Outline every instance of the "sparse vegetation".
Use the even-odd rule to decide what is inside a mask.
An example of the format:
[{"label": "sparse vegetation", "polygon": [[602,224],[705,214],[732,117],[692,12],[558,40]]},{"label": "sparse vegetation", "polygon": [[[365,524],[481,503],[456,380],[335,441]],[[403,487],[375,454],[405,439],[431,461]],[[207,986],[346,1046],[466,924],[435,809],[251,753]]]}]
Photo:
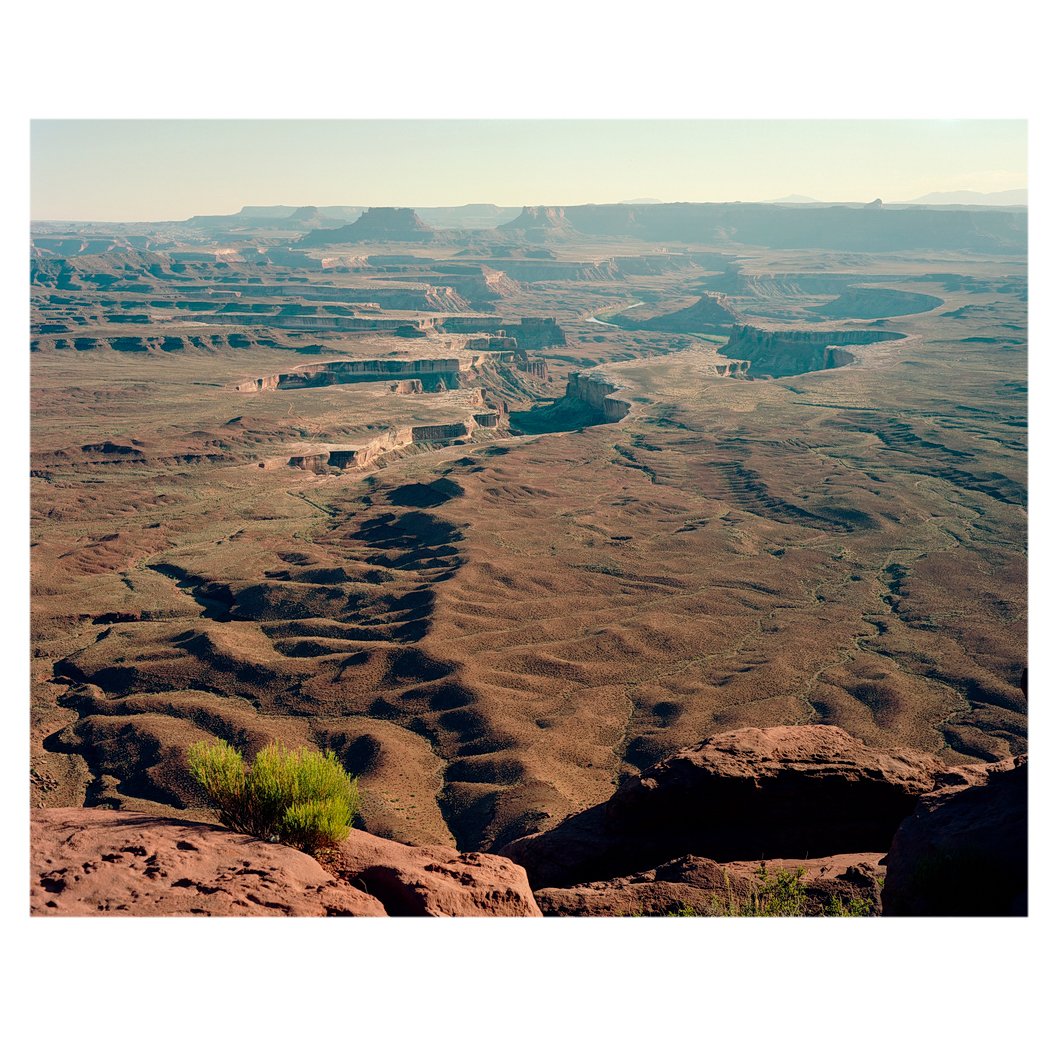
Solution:
[{"label": "sparse vegetation", "polygon": [[807,894],[803,879],[806,870],[801,865],[792,871],[780,868],[774,876],[770,875],[766,866],[762,863],[755,873],[759,886],[745,904],[741,915],[772,917],[798,917],[807,915]]},{"label": "sparse vegetation", "polygon": [[831,917],[867,917],[874,916],[876,911],[871,901],[861,896],[855,895],[846,902],[837,895],[832,895],[824,915]]},{"label": "sparse vegetation", "polygon": [[[747,897],[741,898],[736,895],[729,879],[725,877],[726,889],[723,897],[711,895],[705,907],[696,907],[688,903],[683,903],[663,913],[651,914],[666,917],[870,917],[877,913],[871,900],[856,894],[847,899],[833,894],[824,906],[810,900],[804,880],[806,870],[802,865],[791,870],[780,868],[773,876],[763,862],[755,873],[757,888]],[[641,912],[631,916],[651,915]]]},{"label": "sparse vegetation", "polygon": [[360,805],[357,781],[346,772],[331,750],[325,753],[304,748],[290,749],[275,741],[259,752],[247,770],[241,752],[219,739],[212,743],[199,741],[188,750],[188,767],[225,826],[264,839],[279,841],[309,853],[332,847],[346,838]]}]

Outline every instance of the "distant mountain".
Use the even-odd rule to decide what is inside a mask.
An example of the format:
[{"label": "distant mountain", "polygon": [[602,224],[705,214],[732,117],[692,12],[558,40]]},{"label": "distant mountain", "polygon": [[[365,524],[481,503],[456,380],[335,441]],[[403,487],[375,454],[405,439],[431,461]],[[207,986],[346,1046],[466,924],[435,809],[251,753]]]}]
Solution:
[{"label": "distant mountain", "polygon": [[498,234],[514,236],[529,239],[543,240],[568,237],[574,235],[574,230],[566,218],[566,211],[564,207],[525,206],[514,219],[498,227]]},{"label": "distant mountain", "polygon": [[634,199],[619,200],[621,205],[636,205],[659,204],[663,202],[663,200],[652,198],[638,198]]},{"label": "distant mountain", "polygon": [[[353,206],[295,207],[280,205],[276,206],[244,206],[238,213],[229,215],[197,215],[186,222],[196,227],[244,229],[249,228],[298,228],[335,227],[354,222],[366,212],[367,207]],[[415,208],[420,217],[433,227],[457,229],[490,229],[518,217],[521,210],[517,207],[503,207],[492,204],[468,204],[463,206]]]},{"label": "distant mountain", "polygon": [[373,242],[430,242],[438,235],[433,228],[425,224],[415,211],[405,208],[372,207],[367,210],[352,224],[337,228],[325,229],[319,228],[307,234],[299,243],[305,246],[317,246],[338,243]]},{"label": "distant mountain", "polygon": [[195,215],[185,223],[194,227],[219,230],[273,229],[278,230],[306,231],[324,227],[337,227],[344,223],[354,220],[363,212],[360,208],[332,207],[319,208],[312,206],[293,207],[287,206],[244,206],[238,213],[229,215]]},{"label": "distant mountain", "polygon": [[796,194],[791,194],[779,199],[771,200],[766,201],[773,204],[794,203],[816,203],[821,201],[807,196]]},{"label": "distant mountain", "polygon": [[427,223],[438,228],[469,229],[483,229],[494,228],[517,217],[520,213],[519,207],[503,207],[492,204],[468,204],[463,206],[443,207],[417,207],[416,212]]},{"label": "distant mountain", "polygon": [[1015,189],[1001,192],[984,193],[972,191],[934,192],[906,202],[912,204],[935,205],[976,205],[999,206],[1028,206],[1028,189]]},{"label": "distant mountain", "polygon": [[526,207],[518,218],[499,227],[496,235],[530,243],[558,242],[582,236],[632,238],[667,244],[729,245],[744,244],[781,249],[812,248],[878,252],[909,249],[964,250],[984,252],[1024,252],[1027,235],[1027,214],[1024,209],[998,206],[955,207],[920,205],[889,208],[876,201],[872,204],[668,203],[633,206],[616,204]]}]

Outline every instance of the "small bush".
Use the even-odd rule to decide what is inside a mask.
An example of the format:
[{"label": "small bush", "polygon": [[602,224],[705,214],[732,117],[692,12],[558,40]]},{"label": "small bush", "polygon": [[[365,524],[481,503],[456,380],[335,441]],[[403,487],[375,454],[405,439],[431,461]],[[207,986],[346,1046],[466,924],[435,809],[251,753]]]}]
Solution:
[{"label": "small bush", "polygon": [[799,917],[807,915],[807,894],[803,879],[806,869],[799,865],[793,872],[780,868],[774,877],[770,876],[767,867],[762,863],[755,873],[759,883],[757,889],[746,905],[742,915],[762,917]]},{"label": "small bush", "polygon": [[346,838],[360,805],[356,780],[348,775],[331,751],[323,753],[302,748],[290,750],[275,741],[260,751],[247,771],[241,753],[221,739],[213,743],[199,742],[189,747],[188,762],[191,775],[201,786],[224,826],[264,839],[280,841],[309,853],[337,845]]},{"label": "small bush", "polygon": [[849,898],[847,902],[837,895],[832,895],[823,915],[830,917],[870,917],[875,915],[874,905],[869,899],[856,895]]}]

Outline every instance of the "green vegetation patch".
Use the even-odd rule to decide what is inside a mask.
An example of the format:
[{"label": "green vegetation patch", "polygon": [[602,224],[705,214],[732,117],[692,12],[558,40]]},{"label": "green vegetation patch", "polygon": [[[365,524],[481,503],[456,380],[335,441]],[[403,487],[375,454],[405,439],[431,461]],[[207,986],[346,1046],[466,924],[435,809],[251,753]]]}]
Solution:
[{"label": "green vegetation patch", "polygon": [[188,763],[191,776],[199,783],[222,824],[237,831],[272,841],[279,841],[308,853],[336,846],[347,837],[360,805],[357,781],[346,772],[333,753],[300,748],[289,750],[276,740],[260,751],[247,770],[241,753],[220,738],[212,743],[200,741],[188,748]]}]

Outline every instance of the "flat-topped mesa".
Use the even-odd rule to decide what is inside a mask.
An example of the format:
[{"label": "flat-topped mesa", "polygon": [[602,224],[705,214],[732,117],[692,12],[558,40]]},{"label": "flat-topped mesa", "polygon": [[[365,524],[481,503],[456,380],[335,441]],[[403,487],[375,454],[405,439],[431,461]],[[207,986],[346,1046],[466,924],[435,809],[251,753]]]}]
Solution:
[{"label": "flat-topped mesa", "polygon": [[853,362],[856,358],[846,347],[898,340],[907,337],[901,333],[864,330],[842,331],[771,331],[748,325],[734,325],[728,342],[717,352],[730,359],[749,362],[748,378],[784,377],[844,366]]},{"label": "flat-topped mesa", "polygon": [[[490,430],[500,429],[505,426],[502,412],[491,409],[482,409],[452,422],[395,427],[381,433],[358,445],[335,445],[291,455],[285,459],[286,466],[319,474],[325,474],[347,470],[363,470],[371,467],[384,456],[400,456],[421,446],[434,447],[460,444],[481,429]],[[282,466],[281,458],[264,463],[266,467]]]},{"label": "flat-topped mesa", "polygon": [[435,389],[442,382],[445,389],[458,389],[460,385],[459,374],[465,367],[458,357],[431,359],[381,359],[328,362],[299,366],[289,372],[270,375],[237,384],[234,389],[238,392],[301,389],[355,383],[387,382],[399,380],[418,380],[423,387]]},{"label": "flat-topped mesa", "polygon": [[504,324],[505,334],[516,339],[519,348],[524,350],[566,345],[566,336],[554,317],[522,317],[519,324]]},{"label": "flat-topped mesa", "polygon": [[605,422],[616,422],[624,418],[630,410],[630,402],[610,396],[622,388],[618,384],[594,374],[577,372],[570,372],[567,381],[566,399],[583,403],[601,412]]},{"label": "flat-topped mesa", "polygon": [[574,230],[568,221],[563,207],[524,206],[518,217],[497,227],[497,233],[544,239],[572,235]]},{"label": "flat-topped mesa", "polygon": [[352,224],[333,229],[321,229],[310,233],[301,240],[299,245],[316,246],[340,243],[367,242],[432,242],[439,236],[436,230],[425,224],[411,208],[371,207]]},{"label": "flat-topped mesa", "polygon": [[[463,313],[446,315],[437,325],[447,333],[459,334],[484,332],[491,335],[515,339],[518,348],[524,350],[566,345],[566,336],[554,317],[521,317],[518,323],[503,322],[500,316],[479,316]],[[481,348],[475,345],[466,348]]]}]

